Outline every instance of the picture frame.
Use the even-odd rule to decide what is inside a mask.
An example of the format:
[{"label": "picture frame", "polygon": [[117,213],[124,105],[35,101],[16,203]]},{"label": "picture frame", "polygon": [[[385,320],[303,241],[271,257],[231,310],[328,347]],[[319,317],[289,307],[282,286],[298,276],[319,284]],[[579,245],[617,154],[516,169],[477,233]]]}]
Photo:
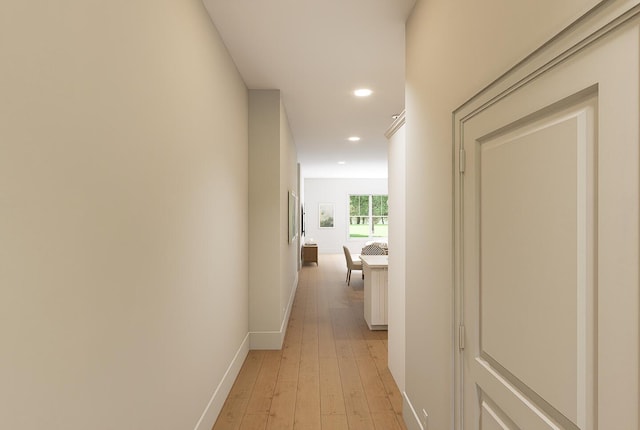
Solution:
[{"label": "picture frame", "polygon": [[320,229],[335,228],[335,208],[333,203],[320,203],[318,213],[318,224]]},{"label": "picture frame", "polygon": [[298,234],[297,219],[297,196],[293,191],[289,191],[288,194],[288,243],[292,243],[296,239]]}]

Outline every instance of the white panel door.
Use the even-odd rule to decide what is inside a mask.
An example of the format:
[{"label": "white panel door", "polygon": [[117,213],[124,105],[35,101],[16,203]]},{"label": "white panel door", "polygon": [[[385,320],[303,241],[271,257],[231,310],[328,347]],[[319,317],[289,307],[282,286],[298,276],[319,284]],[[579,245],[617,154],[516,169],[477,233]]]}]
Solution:
[{"label": "white panel door", "polygon": [[[543,52],[514,72],[513,84],[499,83],[456,112],[456,140],[460,173],[457,183],[457,293],[459,336],[457,371],[458,386],[456,427],[462,429],[602,429],[639,429],[639,259],[639,203],[640,39],[637,10],[631,9],[621,20],[611,22],[611,9],[604,9],[585,20],[582,41],[570,34],[550,45],[547,58]],[[557,48],[563,44],[576,49]]]}]

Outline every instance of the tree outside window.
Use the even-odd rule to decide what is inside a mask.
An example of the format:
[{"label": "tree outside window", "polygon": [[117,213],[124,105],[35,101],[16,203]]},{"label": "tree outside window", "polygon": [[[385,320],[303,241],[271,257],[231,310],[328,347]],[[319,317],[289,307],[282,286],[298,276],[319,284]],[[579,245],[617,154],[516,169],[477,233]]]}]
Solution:
[{"label": "tree outside window", "polygon": [[383,237],[388,237],[388,195],[350,195],[349,216],[349,238],[356,238]]}]

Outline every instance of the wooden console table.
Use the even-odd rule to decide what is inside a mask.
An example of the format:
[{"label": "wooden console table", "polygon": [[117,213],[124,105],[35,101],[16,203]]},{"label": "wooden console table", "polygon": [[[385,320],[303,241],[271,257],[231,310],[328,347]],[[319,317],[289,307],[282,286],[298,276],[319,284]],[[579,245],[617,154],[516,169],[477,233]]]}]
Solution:
[{"label": "wooden console table", "polygon": [[318,248],[317,244],[304,244],[302,248],[302,259],[303,263],[312,262],[318,263]]}]

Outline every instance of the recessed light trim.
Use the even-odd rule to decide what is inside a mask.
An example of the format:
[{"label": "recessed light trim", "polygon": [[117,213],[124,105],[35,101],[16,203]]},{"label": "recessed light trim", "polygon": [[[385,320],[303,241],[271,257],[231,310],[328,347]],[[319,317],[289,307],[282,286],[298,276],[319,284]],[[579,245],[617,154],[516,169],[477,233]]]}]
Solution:
[{"label": "recessed light trim", "polygon": [[360,141],[362,139],[358,136],[352,136],[348,138],[349,141],[354,142]]},{"label": "recessed light trim", "polygon": [[346,161],[338,161],[337,164],[341,165],[345,165],[346,163]]},{"label": "recessed light trim", "polygon": [[358,97],[366,97],[370,96],[373,92],[371,89],[365,88],[359,88],[361,89],[357,89],[354,91],[354,95]]}]

